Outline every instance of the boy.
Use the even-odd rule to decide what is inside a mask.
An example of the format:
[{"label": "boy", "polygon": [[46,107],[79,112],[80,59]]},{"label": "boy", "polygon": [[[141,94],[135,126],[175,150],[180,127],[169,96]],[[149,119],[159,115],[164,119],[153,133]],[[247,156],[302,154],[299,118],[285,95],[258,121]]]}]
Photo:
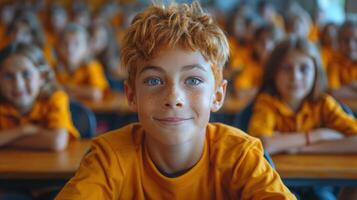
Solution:
[{"label": "boy", "polygon": [[127,69],[129,75],[125,88],[128,101],[131,108],[138,112],[139,123],[129,125],[95,139],[92,150],[84,159],[79,170],[59,194],[56,199],[296,199],[281,182],[279,176],[263,157],[262,146],[258,141],[238,130],[221,124],[208,124],[210,111],[217,111],[223,104],[227,81],[222,80],[222,68],[228,57],[228,44],[224,34],[206,13],[195,3],[190,6],[185,4],[168,6],[158,5],[151,6],[135,17],[124,38],[121,57],[122,63]]}]

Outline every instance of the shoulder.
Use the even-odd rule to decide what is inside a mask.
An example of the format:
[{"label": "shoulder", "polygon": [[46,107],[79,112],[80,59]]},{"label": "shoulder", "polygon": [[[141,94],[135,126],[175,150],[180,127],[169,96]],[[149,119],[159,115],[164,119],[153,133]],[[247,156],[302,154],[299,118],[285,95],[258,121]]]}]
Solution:
[{"label": "shoulder", "polygon": [[259,139],[255,138],[236,128],[226,125],[218,123],[212,123],[207,126],[208,132],[207,130],[207,134],[209,144],[211,151],[211,158],[217,160],[216,164],[219,164],[219,162],[224,162],[225,159],[232,160],[239,160],[243,158],[249,150],[255,149],[263,155],[263,150],[262,145]]},{"label": "shoulder", "polygon": [[107,133],[100,135],[102,136],[97,137],[93,140],[93,144],[97,146],[105,146],[110,147],[108,153],[113,154],[120,157],[120,156],[129,157],[128,153],[134,153],[141,148],[141,141],[143,138],[143,131],[141,125],[137,123],[133,123],[116,130],[111,131]]}]

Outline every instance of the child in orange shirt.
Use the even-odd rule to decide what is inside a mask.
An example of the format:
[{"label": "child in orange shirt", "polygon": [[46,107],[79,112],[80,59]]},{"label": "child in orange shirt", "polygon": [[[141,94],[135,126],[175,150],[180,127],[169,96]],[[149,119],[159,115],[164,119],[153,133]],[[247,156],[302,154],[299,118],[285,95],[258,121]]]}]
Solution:
[{"label": "child in orange shirt", "polygon": [[[326,81],[325,75],[320,62],[319,53],[315,47],[305,39],[297,37],[290,37],[279,44],[273,52],[266,65],[261,88],[254,104],[253,113],[249,126],[248,131],[251,135],[261,137],[267,151],[272,154],[292,151],[296,152],[309,150],[313,151],[314,143],[318,144],[324,141],[341,139],[345,136],[353,136],[357,135],[357,122],[353,117],[345,113],[337,102],[332,97],[325,93]],[[319,149],[322,151],[357,151],[353,146],[344,146],[339,148]],[[356,139],[346,138],[352,143],[356,143]],[[326,146],[336,144],[326,142]]]},{"label": "child in orange shirt", "polygon": [[221,124],[209,124],[210,113],[218,110],[223,104],[227,81],[222,80],[222,68],[227,59],[229,52],[227,40],[223,32],[201,8],[198,3],[189,4],[153,5],[137,15],[126,33],[123,41],[121,54],[122,64],[127,70],[129,75],[125,88],[128,102],[132,109],[138,112],[139,123],[135,123],[96,138],[89,154],[84,158],[78,171],[58,195],[56,199],[255,199],[296,199],[282,183],[280,178],[263,157],[263,149],[257,140],[232,127]]},{"label": "child in orange shirt", "polygon": [[[270,154],[274,154],[283,152],[298,153],[334,153],[357,152],[357,122],[354,117],[349,115],[344,112],[339,104],[330,96],[324,92],[326,86],[325,79],[325,75],[320,62],[319,53],[315,47],[304,38],[293,37],[289,37],[278,45],[271,55],[266,65],[261,89],[255,101],[253,109],[253,113],[249,124],[248,133],[261,138],[264,146]],[[328,193],[331,188],[319,188],[316,192],[316,196],[329,195],[333,195]]]},{"label": "child in orange shirt", "polygon": [[327,68],[328,64],[333,57],[333,56],[336,52],[337,44],[337,32],[338,28],[336,24],[332,23],[327,23],[327,24],[323,26],[322,30],[320,32],[319,39],[319,43],[321,56],[321,60],[324,68],[327,73]]},{"label": "child in orange shirt", "polygon": [[41,50],[33,45],[19,44],[13,43],[0,52],[0,146],[11,146],[23,148],[50,150],[59,151],[65,149],[68,143],[68,138],[78,138],[79,135],[72,123],[69,111],[68,98],[64,92],[58,89],[52,69],[48,66],[44,60]]},{"label": "child in orange shirt", "polygon": [[346,21],[340,28],[338,34],[338,52],[331,60],[328,65],[327,73],[328,73],[329,88],[333,96],[334,96],[338,99],[348,99],[357,100],[357,21]]},{"label": "child in orange shirt", "polygon": [[88,47],[89,47],[89,37],[86,29],[78,24],[68,24],[62,33],[61,42],[58,49],[59,61],[55,68],[58,81],[62,84],[71,97],[82,99],[88,99],[96,101],[102,99],[106,90],[108,89],[108,84],[101,64],[97,61],[91,58]]},{"label": "child in orange shirt", "polygon": [[274,25],[266,24],[258,28],[255,32],[250,53],[246,57],[246,58],[243,62],[244,67],[242,71],[237,76],[234,81],[234,88],[236,96],[241,99],[246,99],[248,103],[256,94],[260,85],[264,69],[264,65],[271,52],[275,46],[275,43],[280,39],[282,35],[279,31]]}]

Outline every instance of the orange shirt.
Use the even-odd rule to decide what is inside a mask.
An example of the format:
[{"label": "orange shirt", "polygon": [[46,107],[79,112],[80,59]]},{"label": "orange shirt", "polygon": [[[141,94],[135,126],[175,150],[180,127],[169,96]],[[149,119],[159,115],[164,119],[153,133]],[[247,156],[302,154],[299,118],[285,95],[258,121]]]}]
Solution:
[{"label": "orange shirt", "polygon": [[327,73],[329,86],[330,89],[337,89],[344,85],[346,85],[350,84],[355,81],[357,81],[357,62],[354,62],[344,56],[340,54],[336,54],[331,60],[331,61],[328,65],[328,69]]},{"label": "orange shirt", "polygon": [[168,178],[160,173],[149,156],[144,144],[145,136],[144,130],[140,124],[131,124],[122,128],[103,135],[95,139],[90,153],[84,158],[79,169],[75,175],[66,185],[57,197],[56,200],[75,199],[156,199],[226,199],[296,199],[283,184],[279,176],[263,157],[263,150],[260,141],[249,136],[237,129],[221,124],[208,124],[206,131],[206,138],[202,156],[196,165],[183,175],[172,178]]},{"label": "orange shirt", "polygon": [[320,52],[321,56],[321,60],[323,67],[325,70],[325,72],[329,71],[327,69],[329,63],[333,58],[335,52],[333,48],[329,47],[321,47]]},{"label": "orange shirt", "polygon": [[231,69],[235,70],[239,70],[243,69],[244,65],[244,62],[248,56],[247,54],[250,52],[248,47],[239,45],[235,38],[234,37],[230,37],[229,39],[230,53],[230,65]]},{"label": "orange shirt", "polygon": [[263,66],[260,65],[257,61],[252,58],[252,56],[247,56],[245,61],[244,59],[243,64],[244,67],[241,72],[236,78],[234,81],[234,88],[235,90],[248,89],[256,88],[260,87],[261,82],[262,82],[263,71]]},{"label": "orange shirt", "polygon": [[291,132],[307,132],[313,129],[325,127],[336,130],[346,135],[357,135],[357,120],[346,114],[335,100],[330,96],[326,94],[319,100],[316,102],[304,101],[299,111],[295,113],[289,106],[277,98],[266,93],[263,93],[258,96],[254,105],[253,112],[248,129],[248,133],[254,136],[272,136],[276,132],[280,132],[284,133]]},{"label": "orange shirt", "polygon": [[319,38],[319,28],[316,24],[312,24],[310,27],[309,33],[308,34],[308,38],[311,42],[315,43],[318,42]]},{"label": "orange shirt", "polygon": [[102,66],[99,62],[95,61],[91,61],[91,62],[81,66],[71,73],[64,71],[56,71],[57,80],[62,84],[76,85],[85,86],[90,86],[101,89],[102,91],[106,90],[110,87],[109,86],[104,73],[103,70]]},{"label": "orange shirt", "polygon": [[79,138],[80,136],[73,124],[72,121],[69,109],[69,102],[68,97],[66,93],[62,91],[55,91],[49,99],[40,100],[34,103],[33,107],[30,113],[26,114],[25,116],[21,116],[16,109],[12,105],[5,103],[0,103],[0,129],[8,129],[18,127],[22,125],[31,124],[38,125],[41,127],[49,129],[64,128],[68,131],[69,135],[73,138]]}]

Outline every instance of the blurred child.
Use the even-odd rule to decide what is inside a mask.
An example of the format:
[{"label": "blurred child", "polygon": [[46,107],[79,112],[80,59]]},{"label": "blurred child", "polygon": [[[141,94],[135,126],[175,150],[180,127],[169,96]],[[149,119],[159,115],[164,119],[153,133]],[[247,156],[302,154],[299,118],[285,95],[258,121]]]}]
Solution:
[{"label": "blurred child", "polygon": [[227,82],[222,79],[222,68],[228,57],[228,42],[222,30],[213,22],[212,18],[203,12],[198,3],[191,5],[184,4],[158,5],[150,6],[136,16],[125,34],[121,54],[122,63],[128,71],[129,77],[126,86],[126,93],[129,104],[133,110],[138,111],[139,123],[131,124],[95,139],[92,150],[84,159],[75,177],[71,179],[60,193],[57,199],[264,199],[295,199],[281,181],[278,175],[263,157],[263,150],[257,140],[232,127],[221,124],[209,124],[210,111],[215,112],[222,106]]},{"label": "blurred child", "polygon": [[311,22],[311,21],[306,11],[303,11],[298,13],[292,12],[294,13],[288,13],[285,20],[285,31],[287,35],[295,34],[296,35],[300,37],[307,37],[310,30]]},{"label": "blurred child", "polygon": [[357,100],[357,21],[346,21],[340,28],[338,32],[338,51],[332,59],[328,66],[328,74],[329,88],[331,91],[332,95],[339,99],[350,99]]},{"label": "blurred child", "polygon": [[52,4],[49,10],[48,17],[49,18],[47,23],[46,32],[46,42],[48,42],[52,47],[56,47],[58,45],[58,41],[60,37],[60,35],[67,23],[67,12],[64,7],[58,4]]},{"label": "blurred child", "polygon": [[65,149],[68,143],[68,138],[78,138],[79,134],[72,124],[71,117],[69,111],[69,104],[67,95],[59,89],[56,83],[53,71],[46,63],[43,57],[41,50],[33,45],[21,44],[13,43],[0,52],[0,146],[10,146],[22,148],[50,150],[59,151]]},{"label": "blurred child", "polygon": [[[303,38],[290,37],[278,45],[267,62],[260,91],[254,105],[253,114],[250,122],[248,131],[251,135],[261,137],[267,151],[272,154],[283,152],[296,151],[302,150],[306,147],[322,141],[342,139],[346,136],[352,136],[357,135],[357,122],[353,117],[345,113],[339,104],[332,97],[325,93],[325,75],[323,71],[317,49]],[[340,149],[326,149],[331,151]],[[347,152],[349,148],[345,145]]]},{"label": "blurred child", "polygon": [[282,36],[278,29],[274,25],[266,24],[258,28],[255,33],[252,42],[252,48],[249,54],[243,62],[244,67],[237,77],[234,81],[235,94],[238,98],[243,99],[250,101],[256,94],[260,85],[264,69],[265,63],[271,52],[275,46],[275,44]]},{"label": "blurred child", "polygon": [[327,70],[327,66],[334,54],[336,50],[337,46],[337,32],[338,28],[337,25],[331,22],[332,23],[327,23],[327,24],[323,26],[322,30],[320,31],[319,40],[320,49],[321,57],[321,61],[326,72]]},{"label": "blurred child", "polygon": [[33,44],[41,48],[48,63],[52,66],[55,62],[53,51],[52,47],[49,44],[45,43],[45,38],[43,29],[41,24],[36,15],[32,11],[20,9],[15,14],[14,21],[10,24],[8,32],[9,37],[9,42],[17,42],[29,44]]},{"label": "blurred child", "polygon": [[234,72],[235,71],[241,71],[244,66],[243,62],[246,58],[247,54],[249,54],[250,45],[252,41],[255,31],[258,26],[257,16],[251,13],[243,13],[237,12],[233,18],[232,30],[232,34],[229,40],[230,44],[231,53],[230,64],[230,70]]},{"label": "blurred child", "polygon": [[88,29],[91,23],[91,15],[89,7],[85,2],[77,1],[75,2],[73,2],[72,19],[73,22],[82,26]]},{"label": "blurred child", "polygon": [[105,92],[108,88],[108,84],[101,65],[98,61],[94,60],[90,57],[89,46],[89,36],[85,28],[77,24],[68,24],[63,31],[61,38],[61,43],[59,44],[58,55],[58,63],[56,66],[56,75],[58,80],[64,87],[71,97],[82,99],[89,99],[95,101],[101,100],[103,97]]},{"label": "blurred child", "polygon": [[[326,86],[325,79],[325,75],[319,60],[319,53],[315,47],[304,38],[290,37],[279,44],[273,52],[267,63],[264,74],[262,86],[254,104],[253,112],[248,129],[249,134],[260,137],[266,150],[271,154],[284,152],[297,153],[334,153],[357,152],[357,121],[351,116],[345,113],[337,101],[324,92]],[[329,188],[318,188],[316,196],[333,196]]]},{"label": "blurred child", "polygon": [[266,1],[260,1],[258,5],[258,10],[261,17],[269,23],[276,25],[274,26],[282,30],[284,30],[284,19],[277,13],[272,4],[271,4]]}]

